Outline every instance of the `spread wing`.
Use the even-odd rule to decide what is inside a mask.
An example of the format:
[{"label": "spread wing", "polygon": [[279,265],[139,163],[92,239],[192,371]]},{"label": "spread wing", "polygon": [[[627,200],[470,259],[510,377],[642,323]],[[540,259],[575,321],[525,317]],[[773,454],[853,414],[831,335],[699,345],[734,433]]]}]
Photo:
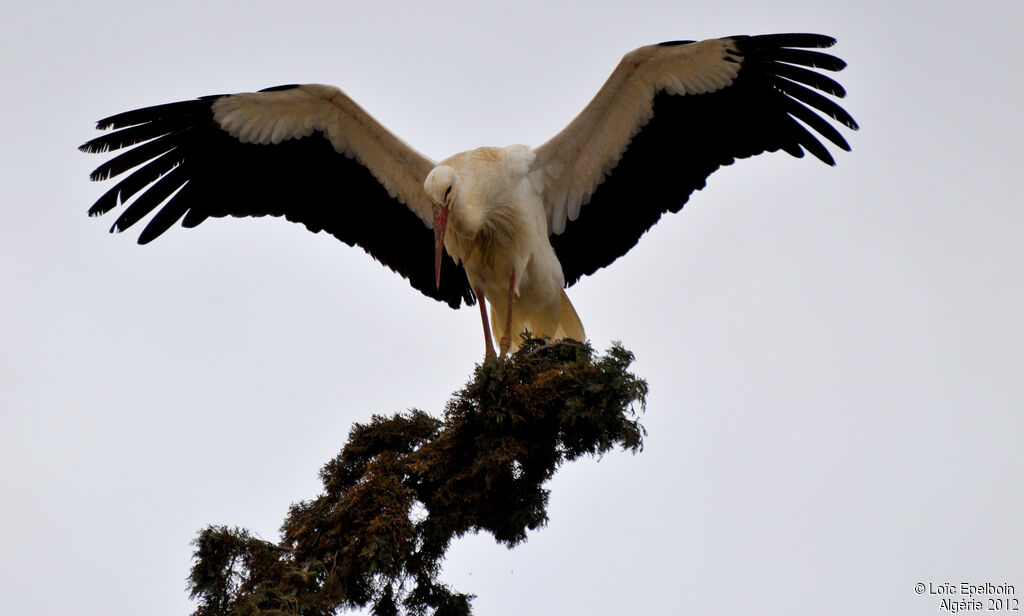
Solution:
[{"label": "spread wing", "polygon": [[281,216],[304,225],[312,232],[326,231],[349,245],[357,245],[426,295],[455,307],[476,302],[464,272],[446,254],[439,289],[435,287],[431,204],[422,183],[435,163],[398,139],[337,88],[320,85],[280,86],[253,93],[212,96],[129,111],[99,121],[98,129],[115,129],[80,146],[86,153],[128,149],[99,166],[91,176],[95,181],[128,174],[97,200],[88,213],[97,216],[124,205],[110,231],[124,231],[156,210],[140,234],[138,243],[149,243],[180,220],[183,227],[195,227],[210,217]]},{"label": "spread wing", "polygon": [[820,91],[838,98],[846,94],[840,83],[812,69],[841,70],[846,64],[836,57],[811,49],[833,46],[835,39],[815,34],[780,34],[748,37],[741,36],[695,42],[681,41],[643,47],[627,54],[592,101],[563,131],[536,149],[536,179],[541,183],[552,242],[569,285],[624,255],[665,212],[678,212],[694,191],[705,187],[706,178],[720,166],[761,153],[780,150],[801,158],[805,150],[827,164],[835,164],[820,137],[847,151],[850,147],[830,120],[856,130],[857,124],[847,112]]}]

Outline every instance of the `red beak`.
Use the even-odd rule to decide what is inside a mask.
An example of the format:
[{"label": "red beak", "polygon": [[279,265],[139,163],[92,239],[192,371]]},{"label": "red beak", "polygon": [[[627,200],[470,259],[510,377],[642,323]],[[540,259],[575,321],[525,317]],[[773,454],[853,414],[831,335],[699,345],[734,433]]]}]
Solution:
[{"label": "red beak", "polygon": [[434,204],[433,208],[434,218],[435,246],[435,283],[437,288],[439,288],[440,282],[442,257],[444,252],[444,240],[450,206],[443,204]]}]

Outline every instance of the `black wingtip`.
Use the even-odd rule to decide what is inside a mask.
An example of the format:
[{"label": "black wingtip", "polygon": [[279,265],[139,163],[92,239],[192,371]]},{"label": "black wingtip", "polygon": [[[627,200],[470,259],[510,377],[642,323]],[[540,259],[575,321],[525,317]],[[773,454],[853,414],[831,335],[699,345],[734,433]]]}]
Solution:
[{"label": "black wingtip", "polygon": [[298,88],[301,84],[286,84],[284,85],[274,86],[266,88],[259,90],[259,92],[271,92],[284,91]]},{"label": "black wingtip", "polygon": [[130,118],[134,111],[130,111],[106,117],[96,122],[95,126],[96,130],[105,131],[116,128],[137,124],[138,122]]},{"label": "black wingtip", "polygon": [[[812,33],[781,33],[777,34],[758,35],[749,37],[748,40],[760,46],[791,48],[826,48],[834,46],[837,42],[835,38],[827,35]],[[732,38],[742,38],[740,37],[729,37]]]},{"label": "black wingtip", "polygon": [[78,151],[85,153],[102,153],[107,150],[99,144],[97,144],[95,139],[87,142],[77,147]]},{"label": "black wingtip", "polygon": [[149,232],[147,233],[148,226],[147,229],[144,229],[137,239],[137,245],[145,245],[151,242],[158,237],[161,233]]},{"label": "black wingtip", "polygon": [[119,191],[113,190],[107,192],[96,201],[90,208],[87,213],[89,217],[99,217],[115,208],[119,203]]}]

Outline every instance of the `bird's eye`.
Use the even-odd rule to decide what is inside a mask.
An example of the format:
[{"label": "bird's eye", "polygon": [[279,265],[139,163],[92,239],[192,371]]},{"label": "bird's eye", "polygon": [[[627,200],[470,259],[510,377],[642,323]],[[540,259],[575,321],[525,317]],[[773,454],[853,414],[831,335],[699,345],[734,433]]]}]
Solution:
[{"label": "bird's eye", "polygon": [[452,186],[449,186],[446,190],[444,194],[444,199],[447,200],[448,196],[452,189]]}]

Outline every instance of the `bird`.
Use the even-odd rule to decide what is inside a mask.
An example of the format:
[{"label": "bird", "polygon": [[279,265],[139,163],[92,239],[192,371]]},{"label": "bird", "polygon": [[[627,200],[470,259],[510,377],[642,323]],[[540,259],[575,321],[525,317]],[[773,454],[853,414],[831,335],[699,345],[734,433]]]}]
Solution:
[{"label": "bird", "polygon": [[361,248],[426,296],[455,307],[479,304],[487,357],[516,351],[525,332],[540,337],[585,340],[583,324],[564,289],[624,256],[664,214],[678,212],[717,168],[761,153],[782,151],[800,159],[806,152],[831,167],[835,161],[822,139],[844,151],[851,149],[837,126],[858,130],[856,120],[834,100],[845,97],[844,87],[821,71],[842,71],[846,62],[820,49],[832,47],[837,40],[822,34],[792,33],[673,41],[640,47],[626,54],[591,101],[561,132],[539,146],[479,147],[436,162],[402,141],[338,88],[321,84],[283,85],[252,92],[206,96],[118,113],[95,124],[104,133],[79,147],[90,154],[124,150],[95,168],[90,179],[101,181],[127,173],[88,209],[94,217],[122,207],[110,232],[125,231],[156,210],[137,237],[145,245],[177,224],[190,229],[211,218],[280,216]]}]

